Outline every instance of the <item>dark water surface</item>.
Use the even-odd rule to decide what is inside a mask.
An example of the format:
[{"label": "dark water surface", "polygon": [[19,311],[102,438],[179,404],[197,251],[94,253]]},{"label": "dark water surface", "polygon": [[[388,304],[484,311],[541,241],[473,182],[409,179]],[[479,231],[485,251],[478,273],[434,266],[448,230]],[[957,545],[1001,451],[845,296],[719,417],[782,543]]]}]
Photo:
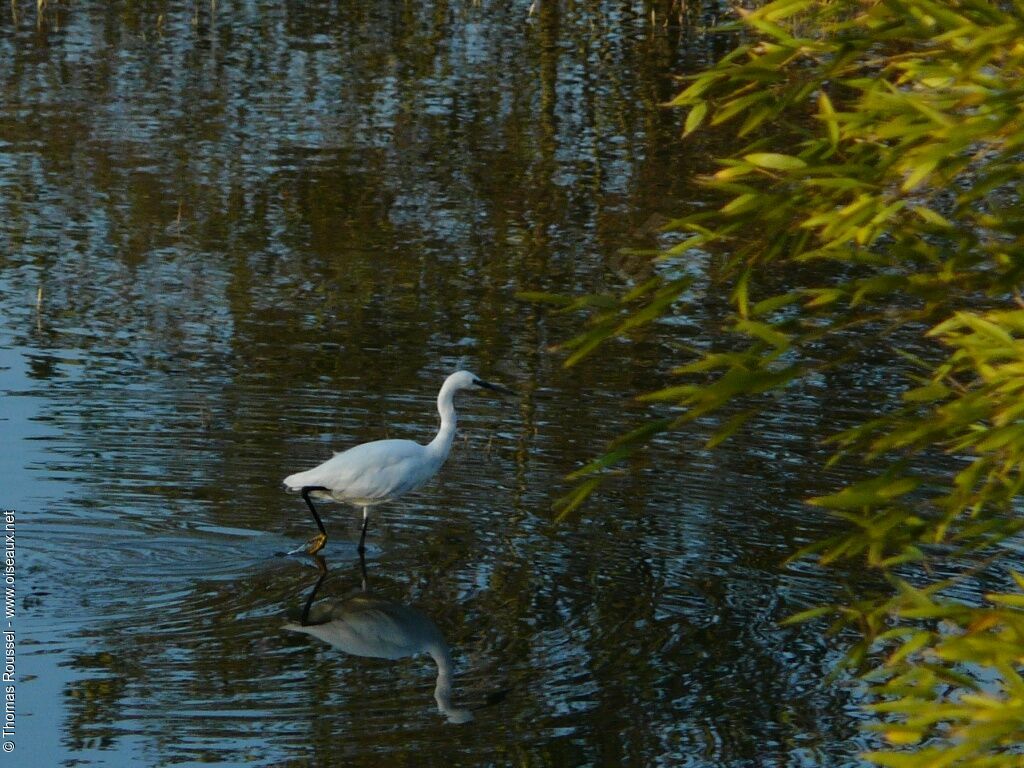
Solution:
[{"label": "dark water surface", "polygon": [[[702,192],[686,180],[713,149],[677,140],[681,115],[657,107],[679,87],[674,79],[729,49],[729,38],[705,33],[717,10],[695,4],[666,20],[666,4],[519,2],[74,2],[46,8],[17,0],[0,8],[0,499],[17,517],[18,765],[180,765],[836,766],[853,764],[867,740],[856,730],[857,689],[824,682],[843,642],[776,625],[786,614],[825,599],[837,588],[811,567],[783,567],[785,555],[823,531],[798,500],[828,485],[816,472],[821,413],[838,409],[825,384],[794,397],[744,442],[707,454],[698,437],[641,457],[572,521],[553,526],[550,502],[567,489],[560,480],[642,413],[625,395],[664,381],[678,334],[714,338],[722,302],[714,295],[675,323],[567,373],[547,348],[571,334],[575,321],[513,300],[516,290],[592,291],[622,288],[647,275],[650,266],[620,249],[656,246],[659,221],[699,204]],[[280,479],[357,442],[387,436],[429,440],[437,424],[434,398],[444,375],[461,366],[521,390],[521,402],[462,395],[457,444],[438,482],[376,514],[370,528],[367,589],[396,612],[430,621],[451,648],[453,705],[473,710],[473,722],[454,725],[437,711],[431,656],[389,660],[352,655],[283,627],[300,610],[319,574],[308,561],[274,556],[314,532],[302,501],[282,491]],[[359,596],[358,512],[330,504],[323,601]],[[695,258],[684,266],[702,277],[710,266]]]}]

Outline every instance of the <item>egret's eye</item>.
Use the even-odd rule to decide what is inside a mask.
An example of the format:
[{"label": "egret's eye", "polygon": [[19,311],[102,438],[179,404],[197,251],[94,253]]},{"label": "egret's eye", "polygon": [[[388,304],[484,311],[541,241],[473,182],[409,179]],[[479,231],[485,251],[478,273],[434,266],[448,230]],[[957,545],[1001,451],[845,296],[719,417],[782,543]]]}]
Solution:
[{"label": "egret's eye", "polygon": [[473,386],[482,386],[482,384],[481,380],[477,379],[476,379],[472,382]]}]

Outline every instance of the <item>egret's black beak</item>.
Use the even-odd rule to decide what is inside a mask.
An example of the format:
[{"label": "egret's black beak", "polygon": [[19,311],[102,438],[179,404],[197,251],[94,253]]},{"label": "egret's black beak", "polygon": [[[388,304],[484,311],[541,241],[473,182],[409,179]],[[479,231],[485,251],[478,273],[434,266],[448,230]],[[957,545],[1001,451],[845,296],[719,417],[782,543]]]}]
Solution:
[{"label": "egret's black beak", "polygon": [[516,393],[512,390],[501,385],[492,383],[479,379],[478,379],[473,383],[477,386],[491,390],[506,395],[515,395]]}]

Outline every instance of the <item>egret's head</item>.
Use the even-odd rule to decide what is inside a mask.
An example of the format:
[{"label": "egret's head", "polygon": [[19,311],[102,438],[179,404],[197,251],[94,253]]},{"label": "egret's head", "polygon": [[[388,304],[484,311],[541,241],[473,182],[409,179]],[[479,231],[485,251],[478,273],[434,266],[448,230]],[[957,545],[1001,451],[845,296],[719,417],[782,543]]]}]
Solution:
[{"label": "egret's head", "polygon": [[514,392],[503,386],[486,381],[467,371],[459,371],[450,375],[446,381],[445,384],[454,390],[473,389],[486,389],[505,394],[514,394]]}]

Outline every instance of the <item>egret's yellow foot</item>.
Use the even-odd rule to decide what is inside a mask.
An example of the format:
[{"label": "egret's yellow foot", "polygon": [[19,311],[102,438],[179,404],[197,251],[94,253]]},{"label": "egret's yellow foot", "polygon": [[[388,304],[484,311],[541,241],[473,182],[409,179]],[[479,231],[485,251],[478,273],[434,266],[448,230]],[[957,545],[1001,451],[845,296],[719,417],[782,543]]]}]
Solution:
[{"label": "egret's yellow foot", "polygon": [[326,534],[319,533],[307,542],[306,549],[307,554],[314,555],[323,549],[326,543],[327,538]]}]

